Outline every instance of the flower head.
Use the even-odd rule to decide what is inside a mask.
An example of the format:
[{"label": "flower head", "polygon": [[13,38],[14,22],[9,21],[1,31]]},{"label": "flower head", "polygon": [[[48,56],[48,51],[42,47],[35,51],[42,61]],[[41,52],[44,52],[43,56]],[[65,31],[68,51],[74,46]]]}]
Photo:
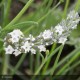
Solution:
[{"label": "flower head", "polygon": [[5,48],[3,49],[5,49],[5,53],[7,54],[11,54],[15,51],[14,50],[11,45],[9,45]]},{"label": "flower head", "polygon": [[42,37],[46,40],[47,39],[51,39],[52,37],[53,32],[50,31],[52,30],[46,30],[42,33]]},{"label": "flower head", "polygon": [[29,37],[26,38],[23,34],[19,29],[15,30],[11,31],[13,32],[8,33],[4,40],[4,47],[6,54],[15,54],[13,55],[17,56],[22,53],[32,52],[30,53],[35,54],[36,54],[37,49],[39,52],[45,51],[44,52],[46,51],[46,46],[48,46],[54,43],[54,42],[59,43],[61,43],[63,46],[67,40],[67,38],[70,34],[70,32],[74,29],[76,29],[77,25],[79,22],[80,21],[78,13],[74,11],[72,11],[68,14],[67,19],[62,20],[59,24],[58,22],[58,25],[55,26],[55,29],[54,27],[50,29],[46,30],[43,32],[42,32],[36,37],[34,38],[30,33]]},{"label": "flower head", "polygon": [[58,24],[55,28],[55,32],[59,34],[60,36],[62,34],[64,30],[62,26]]},{"label": "flower head", "polygon": [[31,47],[30,43],[28,41],[24,42],[25,43],[21,46],[21,50],[24,50],[24,53],[26,53],[30,51]]},{"label": "flower head", "polygon": [[15,49],[13,53],[16,57],[17,56],[21,54],[21,52],[19,50]]},{"label": "flower head", "polygon": [[67,40],[67,38],[65,37],[61,37],[60,36],[59,41],[58,43],[62,43],[64,45]]},{"label": "flower head", "polygon": [[41,53],[43,50],[45,53],[46,49],[44,45],[39,45],[38,47]]},{"label": "flower head", "polygon": [[18,41],[22,38],[23,38],[24,35],[23,34],[20,30],[16,29],[18,30],[14,30],[11,32],[7,34],[12,37],[9,38],[9,40],[13,43],[20,42]]}]

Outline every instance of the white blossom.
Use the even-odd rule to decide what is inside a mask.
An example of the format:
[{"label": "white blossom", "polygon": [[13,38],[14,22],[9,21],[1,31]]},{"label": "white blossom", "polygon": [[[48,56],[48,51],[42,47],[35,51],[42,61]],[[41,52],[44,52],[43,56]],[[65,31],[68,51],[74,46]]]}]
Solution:
[{"label": "white blossom", "polygon": [[41,51],[44,51],[45,53],[46,49],[44,45],[39,45],[38,47],[41,53]]},{"label": "white blossom", "polygon": [[42,33],[42,37],[45,39],[51,39],[52,37],[52,33],[54,33],[50,31],[52,30],[46,30]]},{"label": "white blossom", "polygon": [[34,41],[36,39],[30,34],[28,38],[25,39],[27,40]]},{"label": "white blossom", "polygon": [[31,41],[34,41],[35,39],[30,33],[29,37]]},{"label": "white blossom", "polygon": [[31,50],[30,50],[32,54],[36,54],[36,50],[32,48]]},{"label": "white blossom", "polygon": [[67,40],[67,38],[65,37],[61,37],[60,36],[59,41],[58,43],[62,43],[64,45]]},{"label": "white blossom", "polygon": [[60,36],[62,34],[64,30],[61,25],[58,24],[55,28],[55,32],[59,34]]},{"label": "white blossom", "polygon": [[8,45],[5,49],[4,47],[5,51],[5,54],[12,54],[14,50],[11,45]]},{"label": "white blossom", "polygon": [[30,43],[27,41],[25,42],[24,43],[22,47],[21,45],[21,49],[24,49],[25,52],[23,53],[26,53],[30,51],[31,47]]},{"label": "white blossom", "polygon": [[75,19],[79,18],[79,17],[78,13],[74,10],[70,11],[70,12],[67,17],[67,19]]},{"label": "white blossom", "polygon": [[16,37],[14,36],[19,37],[24,36],[22,32],[18,29],[17,29],[15,30],[14,30],[10,33],[9,33],[12,37]]},{"label": "white blossom", "polygon": [[12,43],[19,42],[20,38],[22,38],[24,36],[22,32],[21,31],[17,29],[18,30],[14,30],[11,32],[7,34],[11,36],[11,38],[9,39]]},{"label": "white blossom", "polygon": [[79,16],[77,12],[73,10],[72,12],[71,10],[67,17],[67,21],[69,21],[69,23],[68,23],[70,28],[72,29],[76,29],[77,25],[78,24],[80,20]]},{"label": "white blossom", "polygon": [[18,50],[16,48],[15,51],[12,53],[16,56],[17,56],[22,53]]}]

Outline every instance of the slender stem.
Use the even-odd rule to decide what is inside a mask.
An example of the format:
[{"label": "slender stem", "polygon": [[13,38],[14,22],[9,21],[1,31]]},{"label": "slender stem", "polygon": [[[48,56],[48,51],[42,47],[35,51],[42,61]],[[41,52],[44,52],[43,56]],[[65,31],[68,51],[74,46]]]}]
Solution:
[{"label": "slender stem", "polygon": [[[6,5],[5,5],[4,6],[4,14],[3,12],[4,16],[3,14],[4,18],[3,24],[4,26],[8,23],[7,22],[9,15],[10,8],[11,4],[11,0],[8,0],[7,3],[7,4],[6,3],[6,0],[2,1],[5,2],[3,3],[6,4]],[[8,75],[8,69],[9,59],[9,55],[4,54],[3,57],[2,72],[2,75]],[[6,10],[5,8],[6,7]]]},{"label": "slender stem", "polygon": [[63,66],[56,74],[57,75],[58,75],[62,74],[67,67],[74,61],[79,57],[80,53],[80,52],[76,53],[68,62],[68,63]]},{"label": "slender stem", "polygon": [[68,60],[78,52],[80,51],[80,47],[77,49],[76,49],[73,51],[63,59],[59,62],[56,68],[57,68],[67,61]]},{"label": "slender stem", "polygon": [[2,7],[3,3],[3,1],[1,1],[0,5],[0,9]]},{"label": "slender stem", "polygon": [[[54,11],[54,9],[60,5],[61,1],[57,3],[55,7],[50,10],[43,16],[37,21],[39,23],[45,19],[50,13]],[[30,26],[32,27],[28,28],[28,30],[25,30],[24,33],[25,33],[33,28],[34,28],[34,26]]]},{"label": "slender stem", "polygon": [[[45,65],[43,70],[42,74],[44,74],[48,67],[51,60],[51,58],[50,58]],[[56,48],[56,44],[55,42],[52,46],[51,50],[49,54],[51,54],[54,50]]]},{"label": "slender stem", "polygon": [[[11,0],[3,0],[5,1],[4,6],[4,16],[3,23],[4,21],[3,25],[4,27],[7,23],[8,24],[9,19],[9,15],[11,3]],[[7,4],[6,5],[6,3],[7,3]]]},{"label": "slender stem", "polygon": [[54,0],[49,0],[47,7],[46,5],[46,9],[47,11],[50,7],[53,1]]},{"label": "slender stem", "polygon": [[47,14],[46,14],[38,20],[38,24],[39,23],[47,17],[55,8],[59,6],[61,2],[58,2],[55,7],[47,12]]},{"label": "slender stem", "polygon": [[46,3],[49,1],[47,0],[43,0],[45,1],[41,4],[41,8],[44,6],[46,6]]},{"label": "slender stem", "polygon": [[2,71],[2,75],[8,75],[8,71],[7,73],[8,69],[9,59],[9,55],[4,54],[3,58]]},{"label": "slender stem", "polygon": [[[64,58],[57,64],[56,69],[60,67],[58,66],[60,66],[65,63],[71,58],[74,56],[75,56],[76,53],[80,51],[80,47],[77,49],[76,49],[73,51],[68,55]],[[51,74],[49,73],[53,70],[51,69],[47,71],[46,70],[46,74]]]},{"label": "slender stem", "polygon": [[[23,73],[18,70],[14,73],[17,75],[23,80],[26,80],[27,78],[24,73]],[[10,65],[8,65],[9,70],[12,71],[13,71],[14,67]],[[20,76],[20,75],[24,75],[25,76]]]},{"label": "slender stem", "polygon": [[27,54],[23,54],[15,67],[11,73],[11,75],[14,75],[16,71],[17,71],[19,67],[22,63]]},{"label": "slender stem", "polygon": [[44,57],[40,52],[40,56],[42,59],[42,61],[44,61]]},{"label": "slender stem", "polygon": [[66,16],[69,3],[70,0],[66,0],[66,3],[63,14],[63,18],[67,17]]},{"label": "slender stem", "polygon": [[40,56],[39,51],[36,55],[36,60],[35,67],[35,71],[36,71],[40,64]]},{"label": "slender stem", "polygon": [[33,1],[34,0],[29,0],[23,8],[15,18],[6,26],[4,27],[8,27],[12,25],[17,22],[20,18],[25,12],[31,4]]},{"label": "slender stem", "polygon": [[40,66],[34,74],[35,75],[37,75],[40,71],[45,63],[57,52],[60,48],[62,46],[60,46],[56,49],[46,58],[44,60]]},{"label": "slender stem", "polygon": [[62,75],[66,75],[67,72],[70,71],[79,65],[80,65],[80,61],[77,62],[70,67],[65,70]]},{"label": "slender stem", "polygon": [[33,54],[30,54],[30,69],[33,74],[33,61],[34,57],[33,59]]},{"label": "slender stem", "polygon": [[[18,28],[25,24],[33,24],[38,26],[38,23],[34,21],[24,21],[26,22],[21,22],[13,25],[10,27],[9,28],[5,27],[2,29],[0,30],[2,31],[15,29],[15,25],[17,28]],[[18,26],[19,27],[17,27],[17,26]],[[29,26],[29,28],[30,28],[30,27]],[[27,29],[27,31],[28,31],[28,30]]]},{"label": "slender stem", "polygon": [[75,6],[75,10],[77,11],[79,9],[80,5],[80,0],[77,0],[77,2]]},{"label": "slender stem", "polygon": [[53,65],[52,70],[50,74],[53,75],[55,70],[60,57],[62,51],[64,46],[62,45],[60,49],[56,59],[54,63],[54,67]]}]

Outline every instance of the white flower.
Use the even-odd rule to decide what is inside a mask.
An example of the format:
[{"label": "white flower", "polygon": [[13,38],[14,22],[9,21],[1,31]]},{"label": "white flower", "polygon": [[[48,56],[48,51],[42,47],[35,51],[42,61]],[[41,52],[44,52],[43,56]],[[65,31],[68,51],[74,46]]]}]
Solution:
[{"label": "white flower", "polygon": [[24,43],[22,47],[21,45],[21,49],[24,49],[26,51],[23,53],[26,53],[30,51],[31,47],[30,43],[27,41],[25,42]]},{"label": "white flower", "polygon": [[67,19],[75,19],[79,18],[79,16],[77,12],[73,10],[72,12],[71,10],[67,17]]},{"label": "white flower", "polygon": [[11,37],[10,39],[12,43],[19,42],[20,38],[22,38],[24,36],[22,32],[21,31],[17,29],[18,30],[11,31],[13,32],[11,32],[7,34],[12,36]]},{"label": "white flower", "polygon": [[27,40],[34,41],[36,39],[30,34],[28,38],[25,39]]},{"label": "white flower", "polygon": [[76,29],[77,27],[77,23],[76,25],[73,21],[71,27],[72,29]]},{"label": "white flower", "polygon": [[30,53],[36,54],[36,50],[32,48],[30,51],[32,52]]},{"label": "white flower", "polygon": [[5,49],[5,53],[8,54],[12,54],[14,52],[14,48],[13,50],[12,46],[8,45],[9,46],[3,49]]},{"label": "white flower", "polygon": [[9,33],[12,37],[16,37],[14,36],[19,37],[24,36],[22,32],[18,29],[17,29],[15,30],[14,30],[10,33]]},{"label": "white flower", "polygon": [[45,39],[51,39],[52,37],[53,32],[50,31],[52,30],[46,30],[42,33],[42,37]]},{"label": "white flower", "polygon": [[17,56],[22,53],[18,50],[16,48],[15,51],[12,53],[16,56]]},{"label": "white flower", "polygon": [[30,33],[29,37],[31,41],[34,41],[35,39]]},{"label": "white flower", "polygon": [[44,45],[39,45],[38,47],[41,53],[41,51],[44,51],[45,53],[46,49]]},{"label": "white flower", "polygon": [[64,30],[61,25],[58,24],[55,28],[55,32],[59,34],[60,36],[62,34]]},{"label": "white flower", "polygon": [[62,43],[64,45],[67,39],[66,37],[61,37],[60,36],[59,41],[58,43]]},{"label": "white flower", "polygon": [[19,38],[15,37],[10,38],[8,41],[14,43],[19,42]]}]

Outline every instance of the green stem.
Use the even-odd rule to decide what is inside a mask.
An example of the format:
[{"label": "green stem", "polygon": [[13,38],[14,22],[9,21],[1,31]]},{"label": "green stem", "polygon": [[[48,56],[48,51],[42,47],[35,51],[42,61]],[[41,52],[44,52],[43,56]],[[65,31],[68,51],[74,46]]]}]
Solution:
[{"label": "green stem", "polygon": [[46,5],[46,9],[47,11],[50,7],[53,1],[54,0],[49,0],[47,7]]},{"label": "green stem", "polygon": [[63,18],[67,17],[66,16],[69,3],[70,0],[66,0],[66,3],[63,14]]},{"label": "green stem", "polygon": [[20,18],[25,12],[31,4],[33,1],[34,0],[29,0],[23,8],[15,18],[6,26],[4,27],[8,27],[12,25],[17,22]]},{"label": "green stem", "polygon": [[40,64],[40,53],[38,53],[40,52],[36,53],[36,60],[35,67],[35,71],[36,71]]},{"label": "green stem", "polygon": [[30,69],[33,74],[33,54],[30,54]]},{"label": "green stem", "polygon": [[8,75],[8,69],[9,59],[9,55],[4,54],[3,58],[2,71],[2,75]]},{"label": "green stem", "polygon": [[80,65],[80,61],[77,62],[70,67],[65,70],[62,75],[66,75],[67,72],[70,71],[79,65]]},{"label": "green stem", "polygon": [[67,67],[80,56],[80,52],[78,53],[76,53],[68,62],[68,63],[63,66],[56,74],[57,75],[58,75],[62,74]]},{"label": "green stem", "polygon": [[[50,58],[45,65],[42,73],[44,76],[44,74],[48,67],[51,60],[51,58]],[[51,50],[49,54],[51,54],[54,50],[56,48],[56,44],[55,42],[52,46]]]},{"label": "green stem", "polygon": [[62,46],[60,46],[56,49],[46,58],[44,60],[40,66],[34,74],[35,75],[37,75],[40,71],[45,63],[57,52],[60,48]]},{"label": "green stem", "polygon": [[[55,8],[59,6],[61,2],[58,2],[55,7],[50,10],[43,16],[37,21],[39,23],[45,19],[52,11],[54,11]],[[25,33],[30,30],[34,28],[34,26],[30,26],[32,27],[28,28],[28,30],[25,30],[24,33]]]},{"label": "green stem", "polygon": [[45,6],[47,5],[45,4],[49,1],[47,0],[43,0],[45,1],[41,4],[41,8]]},{"label": "green stem", "polygon": [[75,7],[75,9],[77,12],[80,6],[80,0],[78,0]]},{"label": "green stem", "polygon": [[9,15],[11,3],[11,0],[3,0],[5,1],[4,8],[4,16],[3,23],[4,21],[3,25],[4,27],[7,23],[8,24],[9,19]]},{"label": "green stem", "polygon": [[18,62],[15,67],[11,73],[11,75],[14,75],[16,71],[17,71],[19,67],[22,63],[27,54],[23,54]]},{"label": "green stem", "polygon": [[60,57],[62,51],[64,46],[62,45],[60,49],[56,59],[54,63],[54,67],[53,65],[52,70],[50,74],[53,75],[57,65]]},{"label": "green stem", "polygon": [[[18,70],[14,73],[17,75],[23,80],[26,80],[27,78],[24,73],[23,73]],[[12,71],[13,71],[14,67],[10,65],[8,65],[9,70]],[[25,76],[20,76],[20,75],[24,75]]]},{"label": "green stem", "polygon": [[3,3],[3,1],[1,1],[0,5],[0,9],[2,7]]},{"label": "green stem", "polygon": [[[76,49],[73,51],[68,55],[64,58],[57,64],[56,69],[60,67],[61,65],[65,63],[78,52],[80,51],[80,47],[77,49]],[[46,76],[48,73],[49,75],[52,70],[53,69],[51,69],[47,71],[46,72]]]},{"label": "green stem", "polygon": [[[7,22],[9,15],[10,8],[11,4],[11,0],[8,0],[7,3],[8,4],[6,4],[6,0],[3,0],[4,5],[5,4],[7,5],[5,5],[4,6],[4,14],[3,12],[4,16],[3,14],[4,18],[3,24],[4,26],[8,23]],[[4,54],[3,57],[2,72],[2,75],[8,75],[8,69],[9,59],[9,55]],[[6,8],[5,9],[5,7],[6,7]]]},{"label": "green stem", "polygon": [[38,20],[38,24],[39,23],[45,19],[55,8],[59,6],[61,2],[58,2],[55,7],[47,12],[47,14],[46,14]]},{"label": "green stem", "polygon": [[80,51],[80,47],[77,49],[76,49],[73,51],[63,59],[58,63],[57,68],[60,66],[72,57],[78,52]]}]

